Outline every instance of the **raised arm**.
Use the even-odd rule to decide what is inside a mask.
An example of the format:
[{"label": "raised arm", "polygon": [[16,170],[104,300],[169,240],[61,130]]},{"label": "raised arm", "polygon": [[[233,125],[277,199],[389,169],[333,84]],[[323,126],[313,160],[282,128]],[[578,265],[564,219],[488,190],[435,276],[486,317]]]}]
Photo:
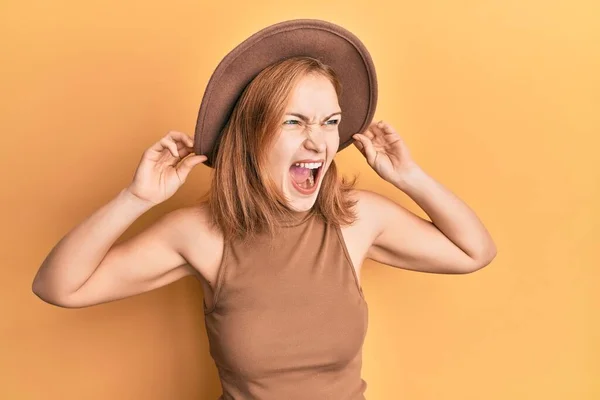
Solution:
[{"label": "raised arm", "polygon": [[74,308],[97,304],[144,292],[167,284],[194,272],[179,252],[182,219],[184,219],[185,209],[173,211],[162,217],[144,231],[132,238],[116,245],[116,241],[127,228],[141,215],[155,205],[171,197],[184,182],[192,167],[206,160],[206,156],[191,156],[181,161],[186,156],[192,152],[192,141],[187,135],[177,132],[171,132],[145,151],[132,184],[74,228],[61,239],[46,257],[33,280],[32,289],[37,296],[48,303],[63,307]]},{"label": "raised arm", "polygon": [[353,135],[356,140],[355,144],[378,175],[401,190],[414,200],[431,218],[431,222],[419,217],[396,203],[384,197],[368,191],[359,192],[364,209],[370,210],[367,216],[375,226],[377,235],[368,252],[367,258],[393,266],[423,272],[451,274],[461,274],[473,272],[486,266],[493,260],[497,252],[495,244],[488,231],[472,209],[463,201],[426,173],[414,162],[404,141],[387,122],[372,123],[366,133]]}]

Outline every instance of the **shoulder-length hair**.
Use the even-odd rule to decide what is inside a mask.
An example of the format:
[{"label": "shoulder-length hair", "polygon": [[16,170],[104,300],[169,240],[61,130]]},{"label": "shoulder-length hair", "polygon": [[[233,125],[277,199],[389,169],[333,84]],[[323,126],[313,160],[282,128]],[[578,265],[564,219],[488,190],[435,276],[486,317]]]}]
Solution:
[{"label": "shoulder-length hair", "polygon": [[[341,84],[332,68],[318,60],[310,57],[293,57],[278,62],[262,70],[249,84],[242,93],[221,133],[220,139],[213,150],[214,168],[210,190],[206,194],[203,202],[207,204],[212,225],[218,227],[226,241],[236,239],[247,241],[259,233],[277,234],[280,220],[292,217],[287,199],[274,182],[266,169],[268,154],[280,129],[280,125],[293,89],[300,79],[308,74],[319,74],[326,77],[333,85],[339,99],[342,89]],[[350,196],[357,179],[356,175],[350,182],[343,178],[339,179],[336,164],[333,159],[323,178],[315,204],[309,214],[317,216],[327,223],[345,225],[353,223],[357,217],[353,207],[357,201]]]}]

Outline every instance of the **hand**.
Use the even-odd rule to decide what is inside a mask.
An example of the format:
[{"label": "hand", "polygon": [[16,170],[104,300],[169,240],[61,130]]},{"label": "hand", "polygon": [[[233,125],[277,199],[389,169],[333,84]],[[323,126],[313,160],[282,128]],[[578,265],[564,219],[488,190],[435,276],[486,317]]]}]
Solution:
[{"label": "hand", "polygon": [[186,134],[171,130],[169,133],[144,152],[141,161],[136,170],[133,181],[127,189],[137,197],[154,205],[163,202],[172,196],[185,181],[192,168],[198,164],[207,160],[206,155],[193,155],[180,161],[185,157],[193,152],[193,140]]},{"label": "hand", "polygon": [[391,183],[396,184],[402,181],[417,165],[412,159],[405,143],[392,126],[386,122],[382,121],[376,123],[372,123],[366,131],[362,134],[357,134],[353,135],[355,142],[353,143],[365,157],[368,163],[376,172],[383,179]]}]

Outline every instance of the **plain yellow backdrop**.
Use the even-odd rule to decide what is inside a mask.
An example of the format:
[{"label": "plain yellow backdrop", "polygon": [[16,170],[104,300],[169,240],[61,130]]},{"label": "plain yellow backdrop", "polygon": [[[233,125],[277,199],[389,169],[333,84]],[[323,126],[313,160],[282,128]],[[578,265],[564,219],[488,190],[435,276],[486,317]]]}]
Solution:
[{"label": "plain yellow backdrop", "polygon": [[[472,206],[496,240],[499,255],[489,266],[471,275],[420,274],[367,261],[361,277],[370,312],[363,367],[368,400],[509,399],[600,399],[599,261],[600,147],[600,7],[596,1],[333,1],[252,1],[203,2],[193,1],[1,1],[0,6],[0,81],[1,173],[0,399],[217,399],[220,391],[216,369],[209,355],[203,317],[201,286],[191,277],[142,295],[86,309],[68,310],[45,304],[31,292],[31,282],[44,257],[66,232],[128,185],[144,150],[173,128],[192,135],[198,108],[210,75],[223,56],[247,36],[271,24],[293,18],[323,18],[352,30],[368,46],[377,68],[380,96],[375,118],[388,120],[399,132],[422,168]],[[339,153],[337,159],[345,176],[360,173],[359,186],[383,194],[425,217],[409,197],[377,176],[354,146]],[[138,219],[122,238],[131,236],[169,210],[192,203],[208,189],[210,168],[198,165],[177,195]]]}]

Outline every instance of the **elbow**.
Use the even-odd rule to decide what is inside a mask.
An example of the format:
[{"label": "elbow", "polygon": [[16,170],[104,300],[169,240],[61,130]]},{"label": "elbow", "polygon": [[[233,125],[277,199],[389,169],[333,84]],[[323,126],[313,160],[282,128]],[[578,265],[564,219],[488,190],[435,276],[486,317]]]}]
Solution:
[{"label": "elbow", "polygon": [[33,294],[37,296],[38,298],[47,303],[53,303],[47,289],[40,279],[36,277],[33,281],[31,288]]},{"label": "elbow", "polygon": [[39,298],[43,300],[44,300],[44,288],[42,283],[37,274],[32,283],[31,289],[34,294]]},{"label": "elbow", "polygon": [[69,309],[74,308],[79,308],[77,307],[71,306],[69,303],[59,298],[53,297],[46,295],[45,295],[41,292],[33,290],[33,293],[41,300],[45,303],[61,308]]},{"label": "elbow", "polygon": [[52,293],[52,290],[49,289],[48,286],[43,283],[43,281],[37,277],[33,280],[31,289],[33,293],[41,300],[46,303],[62,308],[73,308],[68,306],[67,302],[62,297]]},{"label": "elbow", "polygon": [[41,299],[45,301],[49,296],[49,285],[45,281],[42,273],[41,275],[39,271],[34,278],[32,284],[31,289],[34,294]]},{"label": "elbow", "polygon": [[495,258],[497,254],[497,250],[496,246],[492,244],[489,248],[476,258],[472,258],[472,262],[470,266],[466,270],[464,273],[472,273],[477,271],[485,267],[491,263]]}]

